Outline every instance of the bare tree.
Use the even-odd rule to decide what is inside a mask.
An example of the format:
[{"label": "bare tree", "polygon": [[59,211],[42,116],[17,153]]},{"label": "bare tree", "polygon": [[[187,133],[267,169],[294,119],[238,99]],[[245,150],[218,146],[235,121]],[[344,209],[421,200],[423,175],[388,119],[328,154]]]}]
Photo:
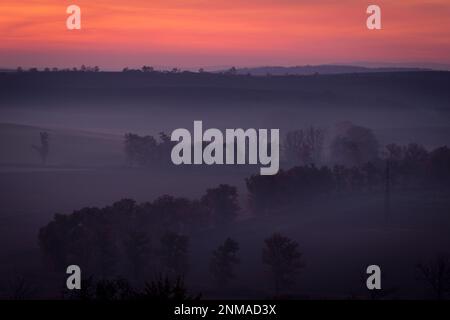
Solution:
[{"label": "bare tree", "polygon": [[437,300],[441,300],[444,299],[446,294],[450,292],[450,254],[438,254],[433,260],[425,264],[420,262],[417,267],[422,277],[431,287],[434,293]]},{"label": "bare tree", "polygon": [[288,161],[297,164],[318,164],[321,160],[324,142],[324,130],[319,128],[309,127],[310,128],[291,131],[286,135],[284,147],[285,149],[285,155]]},{"label": "bare tree", "polygon": [[36,294],[37,290],[38,289],[25,279],[25,277],[21,276],[15,276],[17,277],[13,277],[10,281],[10,294],[9,299],[16,300],[27,300],[32,299]]},{"label": "bare tree", "polygon": [[45,165],[46,164],[49,151],[49,136],[47,132],[40,132],[40,146],[34,145],[32,145],[32,148],[36,150],[38,153],[41,159],[43,165]]}]

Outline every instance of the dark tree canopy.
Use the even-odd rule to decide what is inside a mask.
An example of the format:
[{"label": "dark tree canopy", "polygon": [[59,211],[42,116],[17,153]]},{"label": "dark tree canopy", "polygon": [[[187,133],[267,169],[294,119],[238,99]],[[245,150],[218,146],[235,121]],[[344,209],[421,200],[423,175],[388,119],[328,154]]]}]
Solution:
[{"label": "dark tree canopy", "polygon": [[289,238],[275,232],[271,237],[265,239],[265,245],[262,252],[262,261],[268,265],[271,274],[274,280],[275,291],[278,293],[283,289],[288,287],[294,284],[297,276],[301,269],[306,266],[302,260],[302,253],[299,252],[298,243]]},{"label": "dark tree canopy", "polygon": [[367,128],[350,124],[332,140],[330,147],[332,161],[337,164],[352,166],[359,166],[365,163],[375,161],[379,158],[379,144],[375,136],[371,130]]},{"label": "dark tree canopy", "polygon": [[221,184],[216,188],[207,189],[206,193],[201,199],[202,204],[206,206],[210,211],[214,220],[219,224],[222,223],[226,223],[230,222],[234,220],[238,214],[239,210],[238,199],[238,195],[236,187],[230,186],[225,184]]},{"label": "dark tree canopy", "polygon": [[234,269],[235,265],[241,261],[237,256],[237,252],[239,251],[239,244],[231,238],[227,238],[224,243],[220,245],[217,249],[213,251],[212,256],[210,262],[210,270],[216,282],[220,286],[226,286],[229,281],[235,278],[235,274]]}]

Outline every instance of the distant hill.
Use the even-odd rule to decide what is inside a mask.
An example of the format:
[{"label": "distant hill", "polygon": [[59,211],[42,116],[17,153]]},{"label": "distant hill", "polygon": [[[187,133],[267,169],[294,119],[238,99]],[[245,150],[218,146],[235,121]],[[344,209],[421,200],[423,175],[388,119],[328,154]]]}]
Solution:
[{"label": "distant hill", "polygon": [[284,67],[278,66],[270,66],[250,68],[237,68],[237,74],[249,74],[257,76],[274,75],[301,75],[324,74],[341,74],[364,73],[394,72],[421,71],[429,71],[432,69],[416,68],[390,67],[374,68],[346,65],[307,65],[303,66]]},{"label": "distant hill", "polygon": [[150,110],[152,106],[176,107],[190,108],[194,107],[219,108],[216,104],[247,108],[252,105],[273,107],[271,105],[295,107],[306,106],[313,108],[333,106],[335,108],[343,107],[347,108],[364,106],[368,108],[404,108],[425,107],[440,110],[450,110],[448,102],[450,98],[450,71],[417,71],[415,72],[385,72],[330,74],[266,77],[209,73],[113,72],[40,72],[0,73],[0,110],[13,106],[17,111],[19,107],[33,108],[32,110],[51,108],[62,110],[75,106],[80,111],[84,106],[88,111],[99,110],[125,109],[140,106]]}]

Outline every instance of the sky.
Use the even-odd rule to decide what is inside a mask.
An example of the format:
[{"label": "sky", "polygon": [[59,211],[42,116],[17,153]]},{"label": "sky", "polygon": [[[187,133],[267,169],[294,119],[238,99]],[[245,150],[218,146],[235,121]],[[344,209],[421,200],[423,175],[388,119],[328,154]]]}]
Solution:
[{"label": "sky", "polygon": [[[372,2],[357,0],[108,0],[1,0],[0,5],[0,67],[6,68],[25,67],[78,67],[82,64],[99,66],[103,69],[119,70],[125,67],[140,67],[144,64],[159,67],[197,68],[201,67],[248,66],[324,64],[336,63],[345,64],[420,64],[424,65],[439,64],[450,65],[450,0],[376,0]],[[368,30],[366,26],[367,8],[371,3],[381,6],[382,30]],[[66,7],[72,4],[78,5],[81,9],[81,30],[66,30]]]}]

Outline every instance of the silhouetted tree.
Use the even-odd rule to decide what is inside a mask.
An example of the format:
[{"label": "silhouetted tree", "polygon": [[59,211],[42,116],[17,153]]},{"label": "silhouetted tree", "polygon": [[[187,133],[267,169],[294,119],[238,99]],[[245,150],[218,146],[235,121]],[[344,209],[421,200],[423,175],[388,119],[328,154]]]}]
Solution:
[{"label": "silhouetted tree", "polygon": [[156,280],[146,284],[142,292],[138,294],[138,299],[146,299],[162,301],[163,302],[168,301],[172,301],[177,302],[191,300],[199,300],[201,296],[200,294],[194,296],[189,294],[185,285],[183,277],[177,276],[175,280],[171,280],[168,276],[164,277],[160,276]]},{"label": "silhouetted tree", "polygon": [[[188,237],[174,232],[167,232],[168,228],[181,232],[194,230],[205,226],[209,211],[197,200],[192,201],[187,199],[164,196],[152,201],[137,205],[134,200],[124,199],[104,208],[85,208],[75,211],[69,215],[56,214],[53,219],[39,231],[39,246],[49,266],[59,271],[63,270],[70,264],[80,265],[84,272],[103,278],[108,278],[120,271],[134,275],[136,280],[143,278],[154,268],[158,267],[159,259],[163,268],[171,275],[183,275],[187,270],[188,246]],[[161,247],[151,247],[150,235],[161,240]],[[130,263],[116,263],[125,261]]]},{"label": "silhouetted tree", "polygon": [[171,163],[169,158],[170,156],[170,151],[174,144],[168,135],[163,132],[159,134],[160,141],[158,141],[152,136],[140,136],[136,134],[126,133],[124,142],[125,148],[125,154],[129,165],[135,165],[146,166],[158,164],[159,165],[166,165]]},{"label": "silhouetted tree", "polygon": [[131,231],[126,239],[125,238],[124,245],[126,254],[132,266],[134,276],[135,280],[140,280],[144,275],[145,271],[149,269],[149,262],[152,256],[151,240],[148,234],[144,232],[135,231]]},{"label": "silhouetted tree", "polygon": [[234,270],[234,266],[240,262],[239,258],[237,257],[237,253],[239,250],[239,246],[237,242],[229,238],[227,238],[223,244],[213,251],[212,256],[210,262],[210,270],[214,278],[219,286],[226,286],[230,280],[235,278]]},{"label": "silhouetted tree", "polygon": [[160,276],[153,281],[145,283],[142,290],[134,288],[126,279],[122,278],[107,280],[94,281],[93,276],[82,280],[81,290],[64,291],[65,298],[73,300],[98,301],[116,301],[139,300],[151,300],[163,302],[167,302],[171,301],[178,302],[189,300],[200,300],[200,294],[195,296],[189,294],[182,277],[178,277],[172,281],[169,277]]},{"label": "silhouetted tree", "polygon": [[430,154],[430,169],[431,177],[436,184],[441,187],[450,187],[450,149],[446,146],[433,150]]},{"label": "silhouetted tree", "polygon": [[226,71],[226,74],[231,75],[235,75],[237,74],[237,70],[236,67],[232,66],[234,67],[232,67]]},{"label": "silhouetted tree", "polygon": [[153,72],[154,70],[154,68],[153,67],[144,65],[142,68],[142,71],[145,72]]},{"label": "silhouetted tree", "polygon": [[9,280],[8,297],[6,298],[13,300],[29,300],[34,298],[37,292],[37,288],[24,277],[22,276],[15,276]]},{"label": "silhouetted tree", "polygon": [[246,183],[249,194],[250,202],[252,208],[255,213],[261,214],[286,212],[295,207],[303,203],[308,202],[319,196],[326,196],[334,189],[334,184],[332,172],[329,168],[325,167],[318,168],[314,166],[297,166],[286,171],[280,170],[277,175],[270,176],[254,175],[246,179]]},{"label": "silhouetted tree", "polygon": [[189,240],[187,236],[182,235],[169,231],[168,231],[161,237],[161,246],[160,255],[162,264],[168,275],[177,276],[183,276],[187,273],[188,267],[188,248]]},{"label": "silhouetted tree", "polygon": [[238,199],[238,195],[236,187],[230,186],[225,184],[221,184],[216,188],[207,189],[206,194],[201,198],[201,202],[209,209],[213,217],[218,224],[232,222],[236,217],[239,211]]},{"label": "silhouetted tree", "polygon": [[344,131],[336,136],[331,143],[331,157],[335,163],[344,165],[357,166],[379,159],[379,144],[374,134],[370,129],[359,126],[349,125]]},{"label": "silhouetted tree", "polygon": [[129,133],[125,135],[125,151],[129,164],[133,165],[134,164],[145,165],[151,163],[155,163],[158,156],[156,152],[157,145],[157,141],[151,136],[144,136],[142,137],[138,135]]},{"label": "silhouetted tree", "polygon": [[439,300],[444,299],[446,294],[450,292],[450,255],[446,254],[438,254],[435,259],[426,264],[420,263],[417,267],[422,277],[431,287],[435,295],[435,298]]},{"label": "silhouetted tree", "polygon": [[288,133],[285,138],[284,149],[286,159],[290,162],[296,164],[318,164],[321,160],[321,156],[323,151],[324,137],[324,131],[321,129],[312,127],[289,132]]},{"label": "silhouetted tree", "polygon": [[265,246],[262,252],[262,261],[269,266],[272,276],[274,280],[275,290],[277,294],[284,288],[294,284],[297,275],[301,269],[305,266],[302,260],[302,253],[299,252],[297,243],[289,238],[276,233],[275,233],[270,237],[265,240]]}]

